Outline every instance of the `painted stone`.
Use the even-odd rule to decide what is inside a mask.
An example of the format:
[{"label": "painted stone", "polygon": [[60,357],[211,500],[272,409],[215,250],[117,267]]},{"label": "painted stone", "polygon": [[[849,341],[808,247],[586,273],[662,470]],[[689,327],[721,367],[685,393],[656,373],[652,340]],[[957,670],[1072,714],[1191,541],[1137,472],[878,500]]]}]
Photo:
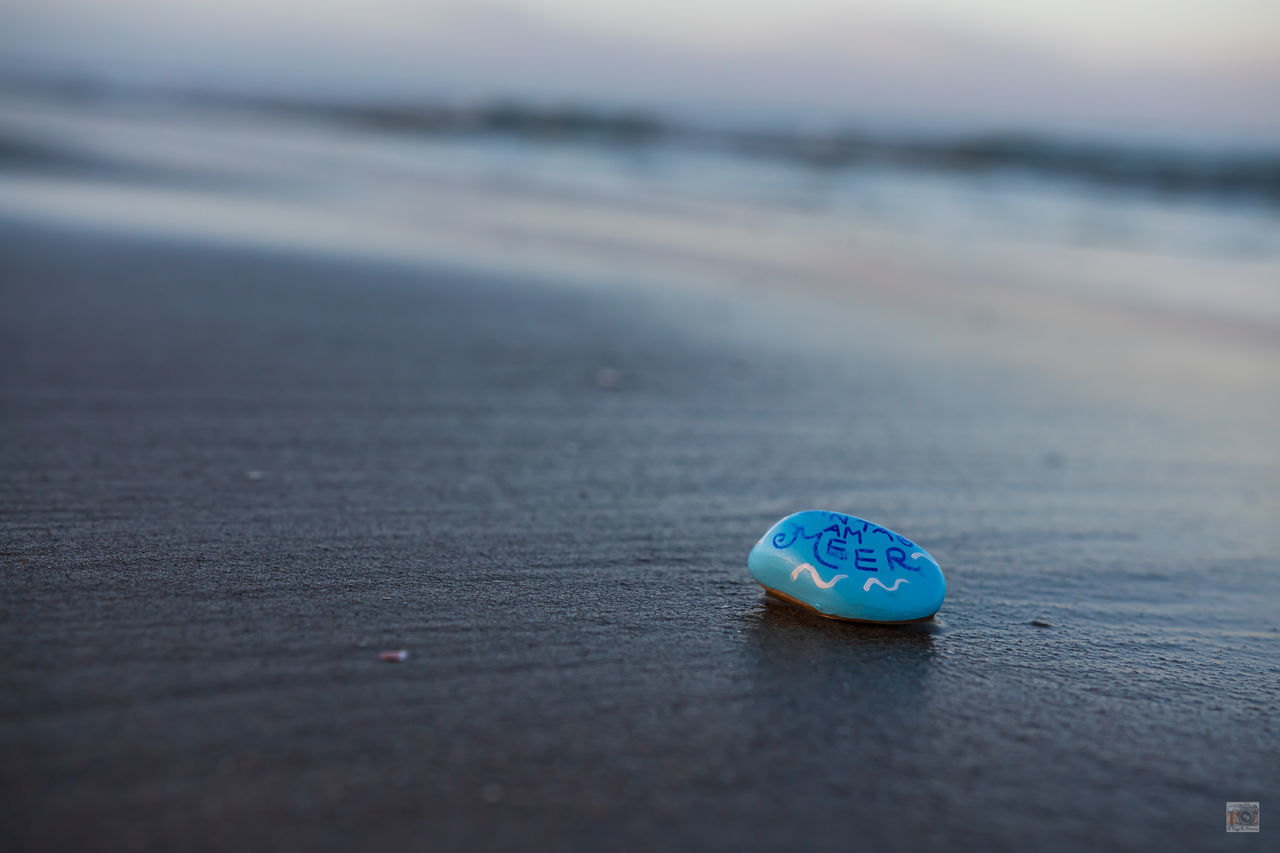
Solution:
[{"label": "painted stone", "polygon": [[850,515],[824,511],[806,511],[787,516],[772,527],[753,547],[746,562],[753,577],[771,594],[831,618],[867,622],[887,623],[908,622],[929,618],[939,610],[945,596],[946,582],[938,563],[919,545],[884,527]]}]

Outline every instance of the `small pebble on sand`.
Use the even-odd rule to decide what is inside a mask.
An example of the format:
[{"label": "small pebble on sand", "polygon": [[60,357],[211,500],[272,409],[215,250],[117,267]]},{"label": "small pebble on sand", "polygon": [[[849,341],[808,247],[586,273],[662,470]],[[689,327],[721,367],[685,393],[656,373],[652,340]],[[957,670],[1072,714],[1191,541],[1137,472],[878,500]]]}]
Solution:
[{"label": "small pebble on sand", "polygon": [[618,369],[604,367],[597,370],[595,379],[597,387],[607,390],[613,390],[619,387],[622,377],[621,373]]},{"label": "small pebble on sand", "polygon": [[407,650],[401,649],[396,650],[388,650],[380,653],[380,660],[387,662],[402,662],[406,660],[408,656]]}]

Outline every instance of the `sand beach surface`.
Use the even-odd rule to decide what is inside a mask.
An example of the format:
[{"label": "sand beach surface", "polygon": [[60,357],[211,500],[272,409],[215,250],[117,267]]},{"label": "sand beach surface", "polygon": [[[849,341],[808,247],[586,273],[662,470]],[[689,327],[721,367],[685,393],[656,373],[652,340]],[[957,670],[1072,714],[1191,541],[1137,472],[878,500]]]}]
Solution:
[{"label": "sand beach surface", "polygon": [[[25,172],[0,179],[0,678],[0,822],[7,850],[926,849],[1223,849],[1225,801],[1280,802],[1280,439],[1280,337],[1264,289],[1273,268],[1259,262],[1173,261],[1106,249],[1042,254],[1035,276],[988,242],[950,254],[873,232],[854,242],[812,228],[765,228],[746,211],[713,217],[645,202],[621,210],[577,197],[541,199],[537,234],[485,228],[527,197],[442,184],[413,210],[454,224],[457,240],[402,213],[373,240],[335,206],[283,192],[273,207],[228,196],[177,204],[178,190],[122,181]],[[744,567],[751,544],[781,516],[804,508],[836,508],[879,521],[923,543],[944,567],[949,595],[935,623],[893,628],[835,624],[766,600]],[[1100,297],[1106,277],[1174,282],[1189,302]]]}]

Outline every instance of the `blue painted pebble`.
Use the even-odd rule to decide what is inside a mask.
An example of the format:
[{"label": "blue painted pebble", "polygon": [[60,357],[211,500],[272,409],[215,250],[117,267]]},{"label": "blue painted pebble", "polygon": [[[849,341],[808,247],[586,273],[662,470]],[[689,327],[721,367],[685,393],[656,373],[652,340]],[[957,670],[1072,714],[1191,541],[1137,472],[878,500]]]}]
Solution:
[{"label": "blue painted pebble", "polygon": [[937,612],[945,598],[946,582],[938,563],[919,545],[882,526],[851,515],[817,510],[793,514],[776,523],[752,548],[747,565],[754,579],[768,592],[830,618],[874,623],[899,623],[927,619]]}]

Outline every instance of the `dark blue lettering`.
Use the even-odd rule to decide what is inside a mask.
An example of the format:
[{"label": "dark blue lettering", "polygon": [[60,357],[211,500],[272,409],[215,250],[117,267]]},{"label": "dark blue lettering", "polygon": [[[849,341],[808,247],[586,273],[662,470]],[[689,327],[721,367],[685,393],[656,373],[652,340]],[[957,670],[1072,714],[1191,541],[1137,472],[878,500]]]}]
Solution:
[{"label": "dark blue lettering", "polygon": [[891,566],[895,565],[903,569],[915,571],[919,571],[918,567],[913,567],[906,564],[906,553],[903,549],[896,547],[891,547],[886,550],[886,559]]},{"label": "dark blue lettering", "polygon": [[876,562],[874,549],[864,548],[857,548],[855,554],[855,568],[861,570],[874,572],[879,570],[875,565]]}]

